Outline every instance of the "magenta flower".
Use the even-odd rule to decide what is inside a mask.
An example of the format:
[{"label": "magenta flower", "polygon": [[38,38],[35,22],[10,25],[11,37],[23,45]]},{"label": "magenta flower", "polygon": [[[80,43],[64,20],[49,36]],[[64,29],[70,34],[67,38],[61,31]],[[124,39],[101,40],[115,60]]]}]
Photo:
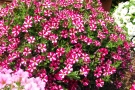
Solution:
[{"label": "magenta flower", "polygon": [[62,56],[65,52],[65,49],[61,47],[62,48],[58,48],[56,51],[56,53],[57,57],[58,57]]},{"label": "magenta flower", "polygon": [[23,55],[26,56],[28,56],[28,54],[31,54],[31,49],[27,47],[25,47],[23,51]]},{"label": "magenta flower", "polygon": [[96,69],[94,71],[94,75],[97,79],[98,78],[102,75],[102,68],[100,67],[96,67]]},{"label": "magenta flower", "polygon": [[46,2],[45,0],[43,4],[44,8],[50,8],[52,4],[53,3],[49,0],[46,0]]},{"label": "magenta flower", "polygon": [[42,53],[45,52],[46,52],[47,48],[46,49],[46,44],[40,43],[39,45],[38,43],[38,48]]},{"label": "magenta flower", "polygon": [[64,70],[60,70],[59,72],[55,74],[55,78],[58,80],[63,80],[67,74]]},{"label": "magenta flower", "polygon": [[118,38],[119,37],[115,34],[111,34],[110,36],[110,40],[116,42],[117,42]]},{"label": "magenta flower", "polygon": [[56,61],[57,58],[56,53],[52,52],[49,52],[47,56],[47,58],[51,61]]},{"label": "magenta flower", "polygon": [[22,32],[24,32],[28,33],[28,30],[23,24],[22,28],[21,26]]},{"label": "magenta flower", "polygon": [[44,13],[45,16],[51,16],[52,12],[49,10],[45,10]]},{"label": "magenta flower", "polygon": [[106,56],[108,53],[108,49],[106,48],[100,48],[98,51],[100,52],[102,57]]},{"label": "magenta flower", "polygon": [[89,64],[91,60],[90,61],[90,56],[86,53],[82,53],[81,59],[82,58],[83,59],[83,63],[88,64]]},{"label": "magenta flower", "polygon": [[90,81],[88,80],[90,79],[85,78],[82,80],[81,81],[84,86],[88,86]]},{"label": "magenta flower", "polygon": [[26,15],[25,20],[23,24],[25,28],[29,28],[32,27],[32,16],[27,16]]},{"label": "magenta flower", "polygon": [[96,40],[92,43],[96,46],[101,46],[101,42],[97,40]]},{"label": "magenta flower", "polygon": [[37,66],[39,62],[40,61],[36,58],[38,57],[33,57],[33,58],[29,60],[30,64],[33,66]]},{"label": "magenta flower", "polygon": [[31,36],[27,38],[28,43],[34,43],[35,41],[35,37],[33,36]]},{"label": "magenta flower", "polygon": [[15,37],[19,35],[21,31],[21,27],[19,25],[15,25],[17,26],[13,27],[12,31],[12,35]]},{"label": "magenta flower", "polygon": [[86,78],[90,70],[88,66],[86,65],[84,66],[82,66],[80,70],[80,74],[85,76]]},{"label": "magenta flower", "polygon": [[51,40],[53,44],[56,44],[58,39],[58,36],[55,34],[50,34],[49,38],[50,42]]},{"label": "magenta flower", "polygon": [[45,69],[41,69],[38,73],[37,75],[45,82],[47,83],[48,81],[48,77],[46,73],[46,70]]},{"label": "magenta flower", "polygon": [[34,12],[36,15],[41,13],[41,10],[38,6],[34,11]]},{"label": "magenta flower", "polygon": [[104,83],[104,81],[100,78],[98,79],[96,79],[96,86],[99,87],[103,87]]},{"label": "magenta flower", "polygon": [[68,74],[72,72],[73,70],[72,66],[74,65],[68,64],[67,64],[65,68],[63,69],[64,73],[65,71],[67,75]]},{"label": "magenta flower", "polygon": [[105,38],[106,38],[106,37],[104,33],[100,31],[98,31],[98,36],[97,37],[101,39],[101,40]]},{"label": "magenta flower", "polygon": [[122,60],[122,57],[116,53],[112,53],[112,58],[116,60]]},{"label": "magenta flower", "polygon": [[70,41],[73,45],[74,44],[78,42],[78,39],[76,35],[74,34],[70,36]]},{"label": "magenta flower", "polygon": [[34,17],[34,21],[35,23],[40,22],[40,20],[43,18],[41,16],[37,15],[35,16]]},{"label": "magenta flower", "polygon": [[61,37],[66,38],[68,37],[68,31],[66,30],[62,30],[61,33]]},{"label": "magenta flower", "polygon": [[58,69],[60,64],[60,60],[55,60],[57,61],[52,61],[50,65],[50,69],[51,67],[54,71]]},{"label": "magenta flower", "polygon": [[14,52],[9,54],[8,57],[8,61],[12,62],[13,60],[19,57],[20,57],[20,52],[16,51]]}]

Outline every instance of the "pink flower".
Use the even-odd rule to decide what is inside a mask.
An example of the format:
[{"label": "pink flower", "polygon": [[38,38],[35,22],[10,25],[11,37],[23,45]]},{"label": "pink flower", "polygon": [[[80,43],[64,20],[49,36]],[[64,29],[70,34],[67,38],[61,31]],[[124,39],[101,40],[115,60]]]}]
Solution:
[{"label": "pink flower", "polygon": [[56,44],[58,39],[58,36],[56,34],[52,34],[49,36],[49,40],[52,41],[53,44]]},{"label": "pink flower", "polygon": [[46,49],[46,44],[40,43],[39,45],[38,43],[38,48],[42,53],[45,52],[46,52],[47,48]]},{"label": "pink flower", "polygon": [[66,30],[62,30],[61,33],[61,37],[66,38],[68,37],[68,31]]},{"label": "pink flower", "polygon": [[88,64],[90,63],[90,56],[86,53],[82,53],[81,59],[82,58],[83,59],[83,63]]},{"label": "pink flower", "polygon": [[27,90],[41,90],[37,85],[37,84],[31,81],[30,82],[24,85],[24,89]]},{"label": "pink flower", "polygon": [[79,9],[83,7],[84,6],[80,3],[76,3],[78,4],[74,4],[74,7]]},{"label": "pink flower", "polygon": [[68,64],[67,64],[65,68],[62,70],[66,72],[66,74],[68,74],[72,72],[73,70],[72,66],[74,65]]},{"label": "pink flower", "polygon": [[104,81],[100,78],[98,79],[96,79],[96,86],[99,87],[103,87],[104,83]]},{"label": "pink flower", "polygon": [[25,47],[23,53],[24,56],[28,56],[28,54],[31,54],[31,49],[27,47]]},{"label": "pink flower", "polygon": [[16,58],[20,57],[20,52],[16,51],[14,52],[9,54],[8,57],[8,61],[11,62]]},{"label": "pink flower", "polygon": [[[1,27],[0,25],[0,30],[2,35],[0,35],[1,38],[3,35],[9,36],[8,35],[9,26],[2,25]],[[19,31],[19,30],[18,29],[18,31]]]},{"label": "pink flower", "polygon": [[51,0],[48,0],[44,1],[43,5],[45,9],[46,8],[50,8],[52,3]]},{"label": "pink flower", "polygon": [[131,49],[130,48],[130,44],[129,43],[125,41],[123,44],[124,44],[124,48],[127,50]]},{"label": "pink flower", "polygon": [[45,16],[51,16],[52,12],[49,10],[45,10],[44,13]]},{"label": "pink flower", "polygon": [[7,48],[5,43],[3,41],[0,47],[0,54],[3,54],[6,50]]},{"label": "pink flower", "polygon": [[115,53],[112,53],[112,58],[116,60],[122,60],[122,58],[119,54]]},{"label": "pink flower", "polygon": [[29,59],[23,58],[19,59],[21,60],[21,65],[22,63],[25,67],[26,66]]},{"label": "pink flower", "polygon": [[97,37],[101,39],[101,40],[105,38],[106,38],[106,37],[104,33],[100,31],[98,31],[98,36]]},{"label": "pink flower", "polygon": [[46,28],[45,26],[44,29],[38,33],[38,35],[44,38],[49,38],[47,37],[51,34],[51,30],[47,29]]},{"label": "pink flower", "polygon": [[[117,89],[121,88],[122,84],[122,82],[121,82],[117,80],[117,81],[114,82],[114,86],[115,85]],[[133,88],[133,90],[134,90],[134,89]]]},{"label": "pink flower", "polygon": [[35,41],[35,37],[33,36],[31,36],[27,38],[28,43],[34,43]]},{"label": "pink flower", "polygon": [[123,41],[127,38],[126,37],[124,34],[119,34],[120,39]]},{"label": "pink flower", "polygon": [[110,40],[116,42],[117,42],[118,38],[119,37],[115,34],[111,34],[110,36]]},{"label": "pink flower", "polygon": [[116,72],[116,68],[112,66],[108,65],[104,68],[103,72],[104,70],[103,76],[108,76]]},{"label": "pink flower", "polygon": [[65,52],[65,49],[61,47],[62,48],[58,48],[56,51],[56,53],[57,57],[58,57],[62,56]]},{"label": "pink flower", "polygon": [[103,31],[105,34],[109,34],[109,31],[106,26],[103,26]]},{"label": "pink flower", "polygon": [[84,86],[88,86],[90,81],[88,80],[90,79],[85,78],[82,80],[81,81]]},{"label": "pink flower", "polygon": [[94,76],[98,78],[101,76],[102,72],[102,71],[101,67],[96,67],[96,69],[94,71]]},{"label": "pink flower", "polygon": [[38,6],[34,11],[34,12],[36,15],[41,13],[41,10]]},{"label": "pink flower", "polygon": [[29,28],[32,27],[32,16],[27,16],[26,15],[25,20],[23,24],[25,28]]},{"label": "pink flower", "polygon": [[48,77],[46,73],[46,70],[45,69],[41,69],[38,73],[37,75],[46,83],[48,82]]},{"label": "pink flower", "polygon": [[71,53],[71,56],[68,58],[67,59],[65,62],[65,64],[73,64],[79,61],[78,56],[79,55],[75,54]]},{"label": "pink flower", "polygon": [[85,66],[81,66],[80,73],[80,74],[85,76],[86,78],[90,70],[88,66],[86,64]]},{"label": "pink flower", "polygon": [[15,37],[19,35],[21,31],[21,27],[19,25],[15,25],[17,26],[13,27],[12,31],[12,35]]},{"label": "pink flower", "polygon": [[98,23],[102,25],[101,26],[105,27],[103,26],[105,26],[105,21],[100,19],[99,21],[98,19]]},{"label": "pink flower", "polygon": [[13,72],[12,78],[13,78],[15,82],[22,82],[23,85],[24,83],[23,84],[23,79],[24,79],[28,78],[29,74],[28,76],[28,72],[24,72],[22,69],[19,69],[19,70],[14,73]]},{"label": "pink flower", "polygon": [[24,24],[21,28],[22,30],[22,32],[24,32],[28,33],[28,30],[26,26],[25,28]]},{"label": "pink flower", "polygon": [[67,74],[64,70],[60,70],[56,75],[55,73],[55,78],[58,80],[63,80]]},{"label": "pink flower", "polygon": [[42,78],[36,77],[34,80],[34,84],[35,82],[38,88],[39,86],[40,90],[44,90],[44,88],[46,85],[47,84],[40,79]]},{"label": "pink flower", "polygon": [[12,83],[11,76],[10,74],[4,74],[0,73],[0,89],[4,88],[5,86]]},{"label": "pink flower", "polygon": [[106,56],[108,53],[108,49],[106,48],[100,48],[98,51],[100,52],[102,57]]},{"label": "pink flower", "polygon": [[71,36],[76,34],[77,32],[78,31],[74,28],[71,28],[69,31],[69,35]]},{"label": "pink flower", "polygon": [[78,42],[78,39],[76,35],[74,34],[75,35],[71,35],[70,37],[70,41],[73,45],[74,44]]},{"label": "pink flower", "polygon": [[47,56],[47,58],[51,61],[56,61],[56,57],[57,59],[56,54],[57,53],[52,52],[49,52]]},{"label": "pink flower", "polygon": [[60,64],[60,60],[55,60],[57,61],[52,61],[50,65],[50,69],[51,67],[54,71],[58,69]]},{"label": "pink flower", "polygon": [[97,25],[91,22],[90,24],[89,22],[90,30],[95,31],[96,31],[97,27]]},{"label": "pink flower", "polygon": [[101,46],[101,42],[97,40],[96,40],[92,43],[96,46]]},{"label": "pink flower", "polygon": [[37,57],[32,57],[34,58],[30,59],[30,65],[35,66],[37,66],[40,60],[41,59],[37,59]]},{"label": "pink flower", "polygon": [[37,15],[35,16],[34,17],[34,21],[35,23],[39,22],[42,18],[41,16]]}]

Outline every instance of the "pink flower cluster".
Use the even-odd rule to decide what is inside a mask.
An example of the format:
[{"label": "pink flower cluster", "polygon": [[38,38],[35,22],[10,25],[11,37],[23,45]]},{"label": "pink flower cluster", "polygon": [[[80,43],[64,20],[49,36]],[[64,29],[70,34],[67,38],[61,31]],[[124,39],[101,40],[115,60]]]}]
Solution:
[{"label": "pink flower cluster", "polygon": [[[27,90],[31,87],[31,90],[44,90],[44,86],[46,90],[64,90],[64,88],[71,90],[76,90],[79,88],[83,89],[93,87],[92,85],[94,84],[96,88],[104,87],[104,83],[105,84],[112,81],[115,83],[117,76],[121,76],[125,68],[127,68],[131,61],[130,56],[130,49],[133,45],[127,41],[125,35],[122,31],[118,26],[114,24],[113,19],[109,15],[109,13],[104,11],[101,4],[100,0],[13,0],[13,2],[4,7],[0,9],[0,39],[3,41],[0,41],[0,65],[2,68],[11,69],[13,70],[12,76],[8,73],[9,74],[1,74],[1,78],[3,78],[5,84],[1,84],[2,89],[6,85],[11,83],[6,76],[11,78],[13,75],[17,77],[16,82],[21,79],[21,85]],[[38,78],[32,78],[36,76]],[[18,77],[17,75],[22,75]],[[109,79],[105,80],[109,77]],[[16,84],[14,87],[16,88]]]},{"label": "pink flower cluster", "polygon": [[28,72],[24,71],[21,69],[15,72],[14,72],[10,69],[4,69],[6,68],[2,69],[1,67],[0,72],[0,89],[4,89],[15,90],[21,89],[22,90],[44,90],[45,86],[45,82],[42,81],[39,77],[33,78],[28,78],[29,74],[28,76]]}]

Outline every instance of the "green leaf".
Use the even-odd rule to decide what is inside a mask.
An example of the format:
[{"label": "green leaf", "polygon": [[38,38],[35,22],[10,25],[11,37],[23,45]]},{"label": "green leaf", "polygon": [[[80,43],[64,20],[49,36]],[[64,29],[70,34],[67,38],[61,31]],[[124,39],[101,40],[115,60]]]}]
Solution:
[{"label": "green leaf", "polygon": [[79,80],[80,78],[78,74],[79,74],[79,71],[76,71],[72,72],[66,76],[70,77],[68,78]]},{"label": "green leaf", "polygon": [[121,64],[123,62],[119,61],[117,61],[111,65],[114,66],[116,68],[118,68]]}]

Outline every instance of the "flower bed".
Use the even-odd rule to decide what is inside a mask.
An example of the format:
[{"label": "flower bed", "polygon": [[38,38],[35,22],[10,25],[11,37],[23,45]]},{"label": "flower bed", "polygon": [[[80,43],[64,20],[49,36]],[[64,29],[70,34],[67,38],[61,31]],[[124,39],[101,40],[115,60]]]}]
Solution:
[{"label": "flower bed", "polygon": [[117,88],[120,88],[122,84],[121,79],[123,77],[125,69],[129,68],[130,64],[130,48],[132,45],[126,38],[125,34],[120,27],[115,24],[113,18],[109,14],[103,10],[100,0],[88,0],[84,1],[78,0],[57,0],[59,1],[44,0],[40,1],[36,0],[13,0],[13,2],[0,10],[0,40],[0,52],[1,56],[0,65],[3,68],[11,69],[16,73],[20,68],[29,73],[29,78],[34,77],[38,77],[42,79],[46,85],[44,90],[76,90],[91,89],[93,90],[101,88],[104,89],[109,85],[113,85]]}]

